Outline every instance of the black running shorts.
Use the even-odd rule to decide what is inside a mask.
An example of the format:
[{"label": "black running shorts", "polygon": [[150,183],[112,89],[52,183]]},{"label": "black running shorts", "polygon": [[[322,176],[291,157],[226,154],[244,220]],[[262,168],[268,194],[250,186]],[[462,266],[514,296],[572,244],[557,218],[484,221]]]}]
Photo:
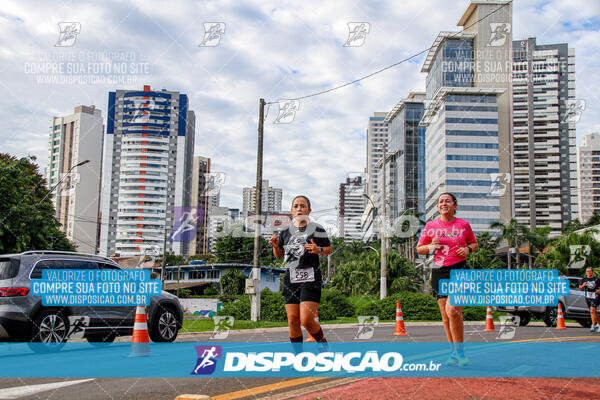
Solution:
[{"label": "black running shorts", "polygon": [[307,301],[319,303],[321,297],[322,275],[320,269],[315,269],[315,279],[313,282],[297,283],[291,283],[289,269],[285,274],[283,282],[282,294],[284,295],[285,304],[298,304]]},{"label": "black running shorts", "polygon": [[443,296],[439,295],[439,281],[442,279],[450,279],[450,271],[453,269],[466,269],[466,260],[464,260],[449,266],[439,267],[441,268],[432,269],[431,283],[432,289],[432,293],[435,297],[437,301],[442,298],[446,298],[449,296]]},{"label": "black running shorts", "polygon": [[597,295],[595,299],[591,299],[586,297],[586,301],[588,308],[592,307],[599,308],[600,306],[600,297]]}]

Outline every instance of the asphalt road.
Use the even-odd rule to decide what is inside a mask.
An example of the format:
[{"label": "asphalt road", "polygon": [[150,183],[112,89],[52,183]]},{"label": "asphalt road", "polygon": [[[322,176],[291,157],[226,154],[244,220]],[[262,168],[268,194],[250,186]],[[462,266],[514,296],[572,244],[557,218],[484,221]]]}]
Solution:
[{"label": "asphalt road", "polygon": [[[72,400],[87,399],[91,400],[124,399],[173,400],[177,395],[188,393],[215,396],[221,395],[220,399],[231,398],[260,398],[266,396],[270,398],[288,398],[302,394],[312,392],[316,389],[324,393],[334,393],[349,385],[361,385],[363,391],[366,382],[377,382],[390,379],[426,379],[424,378],[390,378],[352,379],[341,380],[337,378],[318,379],[262,378],[214,378],[192,377],[188,378],[94,378],[83,381],[87,378],[0,378],[0,399],[51,399]],[[593,334],[587,329],[571,325],[568,329],[558,330],[541,326],[518,327],[510,341],[553,341],[600,342],[600,334]],[[408,336],[393,336],[393,324],[384,324],[376,327],[369,342],[444,342],[446,338],[441,324],[407,324]],[[273,328],[261,330],[231,332],[226,340],[214,340],[214,342],[280,342],[288,340],[286,328]],[[505,342],[508,340],[498,338],[498,326],[496,332],[484,332],[484,324],[465,325],[465,342]],[[330,342],[347,342],[360,340],[355,338],[359,328],[353,326],[336,328],[325,327],[326,336]],[[181,335],[177,341],[194,342],[210,342],[209,333]],[[442,378],[429,378],[423,382],[436,386],[443,382]],[[222,395],[243,390],[247,392],[227,397]],[[287,384],[291,386],[277,388],[277,385]],[[5,368],[10,368],[10,363],[3,362]],[[152,364],[152,357],[147,357],[148,362]]]}]

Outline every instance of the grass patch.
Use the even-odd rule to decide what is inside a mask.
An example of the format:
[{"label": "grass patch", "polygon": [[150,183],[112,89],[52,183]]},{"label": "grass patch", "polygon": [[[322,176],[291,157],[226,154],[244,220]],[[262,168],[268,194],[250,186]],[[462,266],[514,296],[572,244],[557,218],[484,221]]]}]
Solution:
[{"label": "grass patch", "polygon": [[[212,319],[185,319],[183,324],[183,328],[179,331],[182,333],[191,332],[197,332],[214,331],[214,323]],[[246,329],[265,328],[287,326],[287,322],[280,322],[260,321],[256,322],[245,320],[235,320],[234,325],[232,329]]]},{"label": "grass patch", "polygon": [[377,297],[366,295],[362,296],[352,296],[348,297],[348,301],[353,305],[355,310],[357,310],[362,306],[374,300],[376,300],[379,298]]},{"label": "grass patch", "polygon": [[[213,331],[214,329],[214,323],[212,319],[186,319],[184,321],[183,328],[179,331],[182,333],[202,332]],[[239,329],[252,329],[278,327],[287,327],[287,322],[281,322],[261,321],[255,322],[247,320],[236,320],[232,329],[236,330]],[[356,317],[341,317],[337,319],[329,321],[321,321],[324,325],[341,324],[358,324],[358,321]],[[406,320],[406,322],[441,322],[439,321],[416,321]],[[393,320],[382,320],[379,322],[396,322]]]}]

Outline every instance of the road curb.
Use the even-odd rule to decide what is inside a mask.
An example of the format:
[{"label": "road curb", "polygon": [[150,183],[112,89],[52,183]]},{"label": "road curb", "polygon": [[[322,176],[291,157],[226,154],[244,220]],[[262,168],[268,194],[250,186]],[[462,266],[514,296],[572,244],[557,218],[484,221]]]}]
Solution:
[{"label": "road curb", "polygon": [[[230,330],[228,334],[257,334],[275,332],[287,332],[288,327],[284,326],[285,327],[274,327],[247,329]],[[356,328],[358,326],[358,322],[354,323],[334,324],[322,324],[323,329],[326,331],[340,329]],[[405,322],[406,327],[433,326],[443,327],[443,322]],[[211,336],[214,331],[202,331],[198,332],[180,332],[178,337],[203,336]],[[464,321],[464,326],[485,326],[485,321]],[[119,342],[131,342],[131,336],[120,336],[114,341]],[[384,322],[377,325],[381,327],[388,327],[393,328],[395,323],[393,322]],[[528,326],[541,327],[547,326],[542,322],[532,322],[528,324]],[[566,323],[567,328],[575,328],[580,326],[576,323]],[[555,328],[547,328],[551,330]]]},{"label": "road curb", "polygon": [[[244,329],[230,330],[229,334],[239,334],[246,333],[250,334],[274,332],[287,332],[288,327],[274,327],[262,328]],[[334,324],[322,324],[323,330],[331,330],[340,329],[355,328],[358,326],[358,322],[354,323]],[[406,327],[433,326],[438,326],[443,327],[443,322],[405,322]],[[179,333],[180,336],[199,335],[212,335],[214,331],[202,331],[200,332],[187,332]],[[485,321],[464,321],[464,326],[485,326]],[[393,322],[385,322],[383,323],[379,323],[378,326],[389,327],[393,327],[395,323]],[[544,322],[531,322],[528,326],[545,326]],[[568,323],[566,327],[577,327],[579,324]]]}]

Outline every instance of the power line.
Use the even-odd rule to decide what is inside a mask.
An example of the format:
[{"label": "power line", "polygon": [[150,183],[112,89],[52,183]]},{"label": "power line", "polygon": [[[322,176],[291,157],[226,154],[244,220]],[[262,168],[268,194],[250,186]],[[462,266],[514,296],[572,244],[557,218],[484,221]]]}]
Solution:
[{"label": "power line", "polygon": [[[307,95],[299,97],[287,99],[288,100],[300,100],[325,94],[345,87],[361,81],[383,72],[396,66],[411,60],[429,51],[435,47],[433,44],[432,46],[401,60],[393,64],[387,66],[362,77],[356,79],[352,81],[331,88]],[[494,14],[506,6],[512,3],[513,0],[510,0],[493,11],[459,31],[449,36],[449,38],[453,38],[492,15]],[[279,102],[268,102],[266,104],[276,104]]]}]

